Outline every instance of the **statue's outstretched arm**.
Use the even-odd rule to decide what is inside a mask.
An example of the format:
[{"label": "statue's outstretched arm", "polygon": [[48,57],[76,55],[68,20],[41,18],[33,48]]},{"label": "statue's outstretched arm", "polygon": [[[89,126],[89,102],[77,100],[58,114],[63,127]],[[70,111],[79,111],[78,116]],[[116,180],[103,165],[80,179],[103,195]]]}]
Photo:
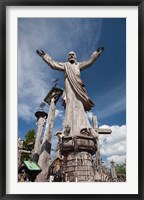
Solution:
[{"label": "statue's outstretched arm", "polygon": [[36,52],[41,58],[42,56],[42,58],[52,69],[57,70],[64,71],[64,63],[57,62],[52,59],[51,56],[50,56],[42,50],[38,51],[40,50],[36,50]]},{"label": "statue's outstretched arm", "polygon": [[87,68],[91,66],[97,59],[102,53],[104,51],[104,47],[100,47],[95,51],[93,53],[87,61],[80,62],[79,64],[80,70],[86,69]]}]

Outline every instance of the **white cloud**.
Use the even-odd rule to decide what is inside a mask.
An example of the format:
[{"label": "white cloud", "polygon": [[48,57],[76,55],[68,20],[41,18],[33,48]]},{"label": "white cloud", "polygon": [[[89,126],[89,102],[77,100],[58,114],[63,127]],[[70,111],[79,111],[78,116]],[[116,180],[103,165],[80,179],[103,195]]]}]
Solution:
[{"label": "white cloud", "polygon": [[49,80],[51,75],[52,74],[43,72],[43,68],[38,65],[35,57],[37,56],[32,56],[32,52],[30,50],[28,42],[27,44],[20,45],[22,45],[20,53],[18,55],[18,103],[19,101],[18,111],[19,117],[20,117],[27,121],[32,119],[31,116],[33,114],[33,110],[36,106],[37,108],[43,100],[46,95],[47,95],[50,84],[50,81],[45,81],[46,79]]},{"label": "white cloud", "polygon": [[20,116],[23,120],[30,121],[34,118],[34,116],[32,110],[32,108],[26,104],[19,104],[19,118]]},{"label": "white cloud", "polygon": [[56,109],[55,116],[56,117],[58,117],[62,119],[62,121],[64,117],[64,113],[63,110]]},{"label": "white cloud", "polygon": [[108,156],[107,160],[110,164],[111,161],[114,161],[116,165],[117,164],[121,164],[126,162],[126,155],[114,155],[109,157]]},{"label": "white cloud", "polygon": [[126,125],[118,126],[110,126],[104,125],[99,128],[108,128],[112,130],[112,133],[109,135],[99,135],[100,151],[101,156],[105,156],[107,158],[107,162],[114,160],[116,162],[121,162],[121,160],[126,158]]}]

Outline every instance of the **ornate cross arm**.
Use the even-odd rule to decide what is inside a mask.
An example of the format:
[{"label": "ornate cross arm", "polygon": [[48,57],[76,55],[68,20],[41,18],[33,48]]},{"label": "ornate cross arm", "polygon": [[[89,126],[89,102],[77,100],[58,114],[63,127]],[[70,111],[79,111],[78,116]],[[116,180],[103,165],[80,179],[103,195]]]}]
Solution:
[{"label": "ornate cross arm", "polygon": [[98,134],[111,134],[112,132],[112,130],[110,129],[100,129],[99,127],[98,132]]},{"label": "ornate cross arm", "polygon": [[96,130],[98,134],[111,134],[112,132],[112,130],[110,129],[103,129],[98,127],[98,124],[97,117],[95,116],[92,117],[93,125],[94,129]]}]

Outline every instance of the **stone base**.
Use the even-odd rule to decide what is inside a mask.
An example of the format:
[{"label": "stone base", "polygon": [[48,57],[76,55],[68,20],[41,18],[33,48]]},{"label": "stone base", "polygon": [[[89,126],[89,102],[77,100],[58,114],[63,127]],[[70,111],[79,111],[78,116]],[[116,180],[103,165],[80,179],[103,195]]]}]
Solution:
[{"label": "stone base", "polygon": [[91,153],[86,152],[82,151],[83,152],[71,152],[66,155],[65,160],[65,171],[64,169],[65,177],[65,181],[74,182],[93,182],[94,180],[94,169],[92,161],[92,157]]},{"label": "stone base", "polygon": [[70,152],[80,152],[85,151],[92,154],[92,155],[96,153],[97,147],[97,138],[90,136],[89,136],[78,135],[74,137],[70,136],[67,136],[66,138],[66,136],[62,138],[62,142],[60,146],[61,150],[61,152],[63,155],[67,155]]}]

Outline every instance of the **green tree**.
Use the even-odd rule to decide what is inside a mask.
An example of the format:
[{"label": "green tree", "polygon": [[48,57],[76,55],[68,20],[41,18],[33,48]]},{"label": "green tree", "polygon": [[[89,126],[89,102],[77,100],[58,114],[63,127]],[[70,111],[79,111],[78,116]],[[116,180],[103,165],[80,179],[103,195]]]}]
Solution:
[{"label": "green tree", "polygon": [[34,129],[32,129],[28,131],[25,136],[25,140],[23,146],[24,144],[24,148],[28,150],[30,147],[29,145],[32,143],[33,145],[35,141],[35,138],[36,134]]},{"label": "green tree", "polygon": [[[36,134],[34,129],[29,130],[27,133],[26,133],[24,137],[25,137],[25,139],[23,143],[23,148],[26,150],[31,152],[33,150],[35,141]],[[21,162],[25,161],[26,160],[30,160],[31,158],[31,153],[27,153],[25,152],[21,154]]]},{"label": "green tree", "polygon": [[123,162],[123,164],[117,164],[116,166],[116,170],[117,174],[120,174],[125,175],[126,173],[126,166]]}]

